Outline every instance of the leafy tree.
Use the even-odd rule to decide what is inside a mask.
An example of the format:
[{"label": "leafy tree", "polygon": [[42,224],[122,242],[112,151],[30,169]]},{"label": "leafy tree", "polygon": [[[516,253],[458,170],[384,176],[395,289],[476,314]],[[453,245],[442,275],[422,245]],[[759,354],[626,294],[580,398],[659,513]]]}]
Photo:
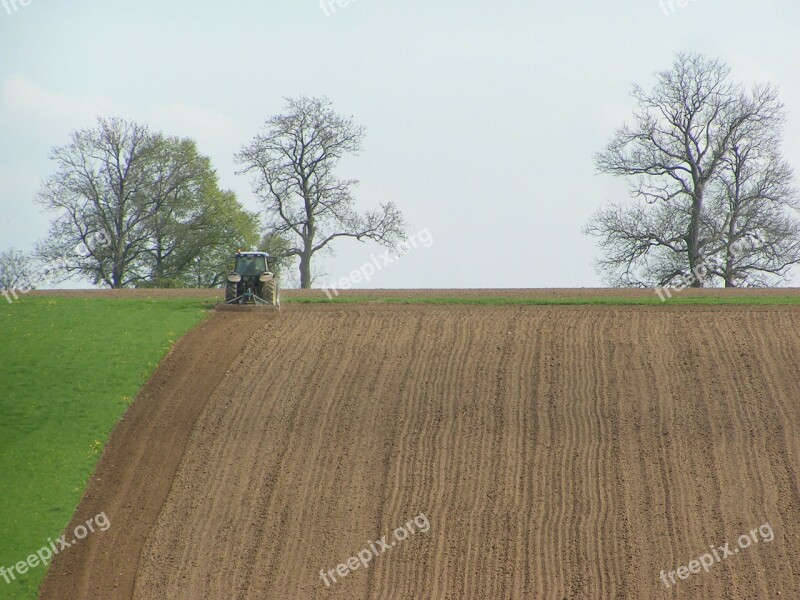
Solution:
[{"label": "leafy tree", "polygon": [[97,127],[74,132],[68,145],[53,150],[51,156],[57,165],[56,172],[45,181],[38,200],[48,209],[60,213],[52,223],[47,239],[38,246],[39,257],[64,278],[76,275],[88,278],[92,283],[117,288],[129,286],[186,285],[189,281],[211,284],[204,261],[224,245],[228,253],[235,242],[254,239],[255,217],[242,209],[231,192],[221,192],[209,159],[199,154],[194,141],[151,132],[145,125],[121,119],[98,119]]},{"label": "leafy tree", "polygon": [[206,217],[213,225],[205,228],[203,240],[204,251],[199,252],[182,270],[183,275],[180,279],[181,287],[216,287],[224,285],[226,276],[230,270],[232,257],[236,250],[253,248],[257,245],[259,237],[259,221],[255,215],[242,209],[233,192],[220,192],[209,195],[208,211]]},{"label": "leafy tree", "polygon": [[158,189],[153,196],[165,198],[156,211],[152,221],[151,236],[147,250],[148,281],[160,287],[216,287],[224,281],[228,259],[237,248],[254,246],[257,242],[259,225],[257,217],[242,208],[233,192],[219,190],[217,177],[208,158],[198,155],[193,140],[182,140],[163,151],[158,163],[165,175],[158,178],[159,182],[171,180],[174,173],[192,173],[183,186],[176,186],[167,193]]}]

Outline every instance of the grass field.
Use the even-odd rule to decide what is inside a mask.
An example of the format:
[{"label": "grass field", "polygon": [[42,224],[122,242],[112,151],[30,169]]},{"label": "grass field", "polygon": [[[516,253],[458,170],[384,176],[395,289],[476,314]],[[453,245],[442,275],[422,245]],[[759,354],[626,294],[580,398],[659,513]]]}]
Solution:
[{"label": "grass field", "polygon": [[[12,304],[0,303],[0,401],[0,455],[3,461],[0,482],[0,566],[10,567],[58,537],[69,520],[112,429],[174,341],[204,318],[211,303],[202,299],[125,299],[24,297]],[[0,598],[34,599],[46,569],[40,566],[8,583],[0,577]]]}]

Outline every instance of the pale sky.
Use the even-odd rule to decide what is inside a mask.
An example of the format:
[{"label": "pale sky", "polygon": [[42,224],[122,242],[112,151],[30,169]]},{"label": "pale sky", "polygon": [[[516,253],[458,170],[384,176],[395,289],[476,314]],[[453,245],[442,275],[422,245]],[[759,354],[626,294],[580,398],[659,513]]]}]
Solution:
[{"label": "pale sky", "polygon": [[[679,0],[674,0],[674,12],[656,0],[559,1],[513,0],[495,4],[473,0],[336,0],[321,7],[319,0],[159,1],[21,0],[0,2],[0,248],[29,249],[46,234],[49,218],[33,200],[43,178],[53,171],[48,150],[67,143],[70,131],[94,126],[96,116],[117,116],[141,121],[166,134],[193,137],[217,169],[222,187],[234,190],[247,209],[259,209],[247,176],[236,175],[233,154],[256,133],[268,117],[281,111],[286,96],[327,95],[337,110],[367,127],[364,152],[344,162],[341,175],[362,180],[355,197],[363,208],[394,200],[410,222],[409,235],[427,228],[435,243],[415,250],[358,287],[596,287],[602,282],[595,272],[596,240],[580,233],[591,214],[608,201],[627,198],[626,183],[595,172],[592,157],[632,114],[631,83],[651,86],[654,72],[669,68],[675,53],[684,49],[720,58],[733,68],[733,79],[747,84],[768,81],[778,86],[789,113],[784,154],[796,170],[800,170],[799,3],[794,0]],[[381,250],[377,245],[346,240],[337,244],[337,256],[318,261],[319,286],[348,274]]]}]

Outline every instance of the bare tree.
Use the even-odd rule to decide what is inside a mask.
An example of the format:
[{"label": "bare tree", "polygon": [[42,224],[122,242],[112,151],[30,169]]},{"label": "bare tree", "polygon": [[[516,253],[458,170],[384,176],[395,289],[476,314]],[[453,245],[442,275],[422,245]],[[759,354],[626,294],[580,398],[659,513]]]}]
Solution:
[{"label": "bare tree", "polygon": [[[135,281],[144,260],[155,203],[147,194],[150,175],[154,170],[154,156],[157,142],[145,126],[119,119],[99,120],[96,128],[74,132],[69,145],[52,150],[51,157],[58,165],[58,171],[48,179],[39,195],[39,200],[46,208],[61,213],[52,224],[48,239],[38,248],[42,259],[68,275],[79,274],[90,278],[94,284],[104,284],[114,288],[122,287]],[[95,242],[102,235],[103,244]]]},{"label": "bare tree", "polygon": [[795,173],[781,155],[782,128],[785,121],[783,106],[777,101],[777,91],[770,87],[756,88],[753,101],[765,107],[756,117],[749,120],[731,136],[730,145],[725,155],[712,191],[713,203],[712,213],[718,221],[718,228],[723,247],[716,260],[710,261],[710,273],[722,279],[726,287],[771,285],[785,280],[792,265],[800,263],[800,228],[798,195],[793,183]]},{"label": "bare tree", "polygon": [[689,210],[674,203],[660,205],[630,206],[615,204],[595,212],[585,231],[600,238],[600,244],[603,254],[597,261],[598,270],[603,274],[608,284],[615,286],[630,286],[645,287],[655,284],[661,286],[676,280],[688,271],[684,238],[690,219]]},{"label": "bare tree", "polygon": [[30,256],[20,251],[11,248],[0,253],[0,290],[28,290],[33,288],[32,278],[34,267]]},{"label": "bare tree", "polygon": [[378,209],[359,214],[355,209],[351,189],[358,181],[338,179],[334,172],[342,157],[359,153],[364,135],[363,128],[355,125],[352,119],[340,116],[332,110],[330,101],[325,98],[301,98],[288,100],[285,114],[272,117],[266,123],[264,132],[258,135],[237,154],[236,158],[244,167],[242,173],[254,173],[254,191],[265,204],[267,211],[267,237],[276,236],[280,239],[288,239],[290,244],[282,253],[281,258],[298,256],[301,288],[310,288],[312,283],[312,257],[338,238],[348,237],[360,240],[372,240],[389,246],[403,235],[406,225],[400,212],[392,202],[384,204]]},{"label": "bare tree", "polygon": [[[722,172],[729,169],[736,140],[750,139],[760,147],[763,143],[747,133],[779,122],[783,108],[771,87],[757,88],[750,94],[728,80],[730,71],[726,65],[697,54],[678,54],[671,70],[659,73],[654,89],[650,93],[635,85],[633,95],[637,102],[633,126],[620,128],[608,145],[595,159],[599,172],[630,178],[631,194],[639,203],[633,206],[614,205],[596,212],[584,231],[598,237],[605,256],[597,264],[610,283],[617,285],[667,285],[701,271],[724,277],[719,268],[709,269],[709,257],[728,251],[744,236],[734,225],[742,220],[729,218],[731,204],[726,208],[719,198],[724,189]],[[737,277],[755,278],[755,268],[745,269],[741,259],[737,266]],[[693,286],[701,287],[708,279],[696,276],[690,278]],[[775,229],[774,234],[786,235],[791,228]],[[754,199],[754,206],[763,206],[761,197]],[[783,268],[774,262],[777,273]],[[732,281],[732,263],[728,272]]]}]

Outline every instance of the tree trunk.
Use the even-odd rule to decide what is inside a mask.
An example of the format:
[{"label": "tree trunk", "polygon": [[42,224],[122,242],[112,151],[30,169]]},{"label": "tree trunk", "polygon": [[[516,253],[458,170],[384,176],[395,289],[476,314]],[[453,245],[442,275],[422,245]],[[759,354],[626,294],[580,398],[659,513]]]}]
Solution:
[{"label": "tree trunk", "polygon": [[690,287],[697,288],[704,287],[704,281],[698,274],[698,268],[703,268],[704,266],[699,246],[700,228],[700,220],[702,208],[702,191],[696,188],[693,202],[692,211],[687,239],[687,247],[690,273],[694,275]]},{"label": "tree trunk", "polygon": [[311,253],[302,253],[300,256],[300,265],[299,267],[300,271],[301,289],[311,289]]},{"label": "tree trunk", "polygon": [[727,240],[725,248],[724,282],[724,288],[731,288],[736,287],[733,276],[734,266],[734,257],[732,253],[732,246],[733,232],[735,229],[735,222],[732,218],[730,227],[727,236]]}]

